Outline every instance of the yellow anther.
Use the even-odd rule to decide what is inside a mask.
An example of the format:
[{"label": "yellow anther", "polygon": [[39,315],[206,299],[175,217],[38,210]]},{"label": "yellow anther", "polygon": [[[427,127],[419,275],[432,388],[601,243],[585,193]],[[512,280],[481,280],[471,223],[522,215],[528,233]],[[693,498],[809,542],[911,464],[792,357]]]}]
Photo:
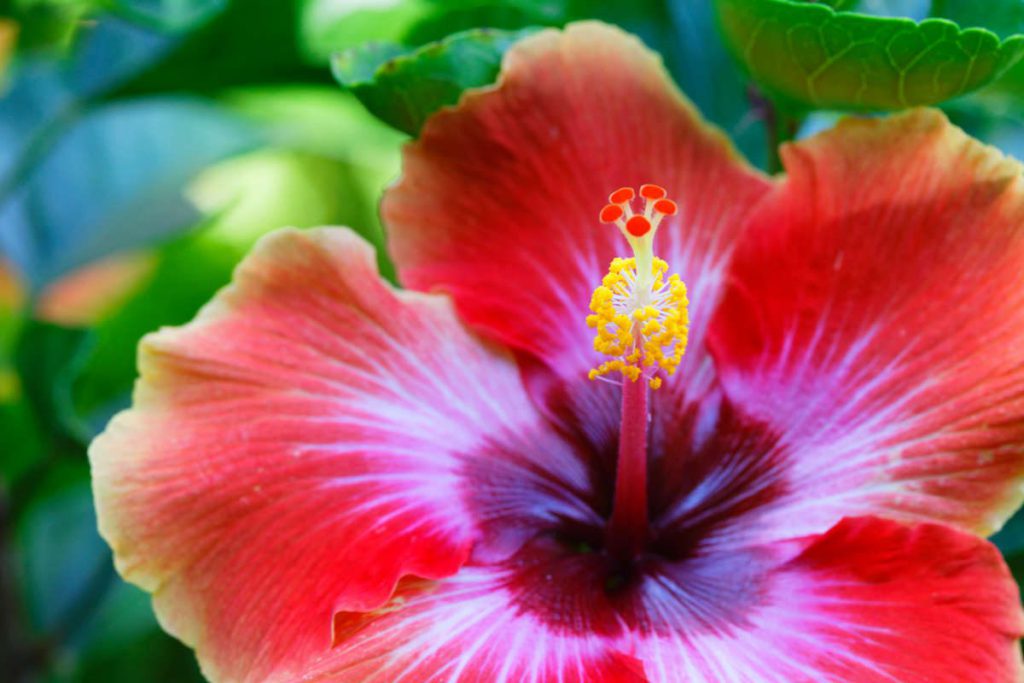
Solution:
[{"label": "yellow anther", "polygon": [[[636,271],[636,259],[615,258],[600,286],[593,293],[590,304],[591,314],[586,317],[586,324],[597,332],[593,342],[595,350],[610,358],[588,373],[591,379],[618,372],[631,381],[638,381],[647,367],[671,377],[679,366],[686,348],[689,324],[686,288],[678,276],[673,274],[666,282],[661,276],[668,270],[667,262],[653,257],[651,271],[646,278]],[[661,377],[651,376],[648,380],[651,388],[656,389],[662,385]]]}]

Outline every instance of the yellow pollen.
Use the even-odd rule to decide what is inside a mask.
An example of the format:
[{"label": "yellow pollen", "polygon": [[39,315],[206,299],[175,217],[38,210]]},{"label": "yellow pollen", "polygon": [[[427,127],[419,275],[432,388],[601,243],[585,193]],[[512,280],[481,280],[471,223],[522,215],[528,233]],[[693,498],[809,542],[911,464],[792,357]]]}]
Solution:
[{"label": "yellow pollen", "polygon": [[[668,263],[653,256],[652,244],[657,225],[663,216],[652,205],[656,202],[649,198],[646,215],[654,218],[648,231],[637,236],[626,229],[626,223],[633,215],[629,197],[626,201],[610,205],[601,213],[603,222],[616,222],[634,251],[634,258],[613,258],[608,272],[593,293],[586,325],[595,330],[594,349],[609,358],[588,373],[591,380],[617,372],[630,381],[647,380],[651,389],[658,389],[663,383],[662,375],[671,377],[679,367],[687,346],[689,323],[687,289],[677,274],[668,275]],[[630,193],[620,190],[612,194],[612,202]],[[612,210],[614,206],[621,207],[621,211]],[[657,204],[666,206],[665,199]],[[667,202],[672,210],[675,203]]]}]

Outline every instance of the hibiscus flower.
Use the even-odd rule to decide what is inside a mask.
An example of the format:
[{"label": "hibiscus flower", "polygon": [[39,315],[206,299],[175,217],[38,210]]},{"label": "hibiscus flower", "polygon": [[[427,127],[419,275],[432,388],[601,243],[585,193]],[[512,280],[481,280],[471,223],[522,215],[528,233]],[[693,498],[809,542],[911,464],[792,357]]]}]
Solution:
[{"label": "hibiscus flower", "polygon": [[[435,115],[405,151],[403,178],[386,194],[382,209],[403,290],[381,281],[370,246],[347,229],[284,230],[262,240],[233,280],[188,326],[156,332],[143,342],[133,408],[116,417],[91,448],[99,522],[123,576],[151,593],[165,629],[195,648],[211,681],[376,681],[1005,682],[1022,680],[1019,593],[996,549],[984,539],[1019,506],[1024,490],[1024,199],[1020,165],[968,137],[932,110],[841,123],[835,129],[783,148],[786,175],[770,179],[747,165],[674,88],[656,57],[618,29],[587,22],[525,39],[508,53],[497,85],[467,93],[458,105]],[[644,184],[652,205],[649,242],[666,266],[654,317],[672,330],[660,347],[665,362],[646,366],[630,347],[594,340],[595,329],[610,332],[595,291],[614,258],[631,256],[619,224],[645,205],[630,195]],[[688,287],[689,309],[668,283],[673,273]],[[634,311],[621,295],[612,316]]]}]

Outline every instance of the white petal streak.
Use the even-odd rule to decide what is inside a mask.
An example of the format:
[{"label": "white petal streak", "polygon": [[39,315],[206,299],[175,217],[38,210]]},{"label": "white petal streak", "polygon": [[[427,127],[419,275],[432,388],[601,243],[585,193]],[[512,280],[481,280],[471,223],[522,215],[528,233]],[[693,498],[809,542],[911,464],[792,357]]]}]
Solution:
[{"label": "white petal streak", "polygon": [[438,583],[401,586],[392,604],[381,610],[376,618],[334,649],[304,681],[358,681],[362,683],[468,683],[472,682],[507,683],[560,681],[578,683],[594,679],[613,656],[608,649],[609,643],[597,636],[557,635],[532,616],[516,608],[503,586],[503,575],[499,571],[467,567],[451,578]]},{"label": "white petal streak", "polygon": [[[899,679],[876,663],[859,655],[849,644],[880,638],[895,643],[899,640],[886,632],[875,633],[870,625],[845,623],[841,616],[842,599],[829,594],[831,586],[817,585],[803,576],[783,573],[776,577],[768,602],[745,615],[744,623],[701,632],[683,630],[639,638],[635,648],[636,656],[644,661],[648,680],[654,683],[835,683],[834,670],[857,672],[854,680],[875,683],[897,683]],[[663,600],[651,608],[663,611],[665,617],[672,618],[673,601]]]}]

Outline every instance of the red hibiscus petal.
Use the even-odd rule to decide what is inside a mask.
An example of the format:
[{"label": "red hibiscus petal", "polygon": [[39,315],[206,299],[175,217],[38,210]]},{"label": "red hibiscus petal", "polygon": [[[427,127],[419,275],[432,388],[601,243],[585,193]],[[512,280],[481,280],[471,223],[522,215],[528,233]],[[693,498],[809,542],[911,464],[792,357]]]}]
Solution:
[{"label": "red hibiscus petal", "polygon": [[348,230],[326,229],[306,232],[283,231],[264,240],[237,270],[235,280],[189,325],[152,334],[142,346],[134,408],[118,416],[91,449],[99,522],[124,577],[155,593],[156,610],[167,629],[197,649],[204,670],[213,680],[260,681],[291,680],[331,648],[331,616],[338,610],[376,609],[387,600],[401,575],[437,578],[451,575],[463,564],[476,531],[458,487],[460,456],[506,436],[530,433],[535,417],[511,359],[483,345],[462,328],[443,297],[394,291],[379,279],[370,247]]},{"label": "red hibiscus petal", "polygon": [[842,515],[877,514],[908,520],[939,520],[984,533],[997,529],[1022,501],[1024,468],[1024,189],[1020,165],[968,137],[935,111],[920,110],[882,120],[850,119],[829,132],[783,149],[787,177],[760,208],[733,261],[727,294],[715,316],[708,340],[727,394],[749,414],[766,422],[790,453],[786,476],[791,495],[775,508],[776,534],[793,536],[821,532]]},{"label": "red hibiscus petal", "polygon": [[[465,567],[457,575],[437,582],[406,580],[386,607],[370,613],[339,613],[335,619],[335,650],[316,665],[305,680],[377,682],[404,681],[596,681],[817,683],[822,680],[867,683],[961,683],[965,681],[1017,682],[1024,673],[1017,641],[1024,629],[1018,591],[997,550],[985,540],[940,524],[906,526],[888,519],[846,518],[824,535],[782,544],[746,559],[758,567],[752,584],[747,585],[747,565],[722,552],[705,560],[718,568],[720,582],[735,584],[732,594],[704,595],[708,583],[691,574],[696,583],[674,584],[666,566],[643,579],[630,602],[641,618],[630,622],[628,610],[609,615],[620,627],[603,630],[583,627],[595,603],[608,599],[606,590],[587,581],[569,581],[552,566],[554,582],[524,575],[519,563],[493,567]],[[531,606],[536,589],[559,592],[559,597]]]},{"label": "red hibiscus petal", "polygon": [[961,683],[968,681],[1015,683],[1024,677],[1018,640],[1024,631],[1017,587],[994,546],[983,540],[942,525],[924,524],[910,527],[878,518],[847,518],[825,534],[812,540],[796,557],[776,569],[764,590],[760,605],[750,609],[740,623],[688,634],[684,629],[670,635],[641,635],[634,654],[644,662],[646,675],[652,683],[741,681],[745,683],[811,683],[822,681],[869,683]]},{"label": "red hibiscus petal", "polygon": [[411,288],[451,292],[461,315],[469,324],[543,364],[570,382],[568,402],[587,417],[585,428],[605,438],[614,428],[617,396],[613,388],[586,382],[586,371],[600,362],[585,321],[590,297],[614,256],[628,255],[629,248],[616,228],[598,223],[598,214],[615,188],[658,182],[679,205],[678,214],[667,219],[658,232],[656,250],[689,285],[692,304],[691,353],[686,367],[701,365],[703,331],[718,296],[721,274],[745,216],[770,183],[742,161],[722,134],[708,126],[675,88],[656,55],[616,28],[590,22],[571,25],[564,32],[546,31],[522,41],[507,53],[498,85],[466,94],[458,106],[435,115],[405,152],[403,178],[384,198],[382,214],[389,227],[391,248],[402,282]]}]

